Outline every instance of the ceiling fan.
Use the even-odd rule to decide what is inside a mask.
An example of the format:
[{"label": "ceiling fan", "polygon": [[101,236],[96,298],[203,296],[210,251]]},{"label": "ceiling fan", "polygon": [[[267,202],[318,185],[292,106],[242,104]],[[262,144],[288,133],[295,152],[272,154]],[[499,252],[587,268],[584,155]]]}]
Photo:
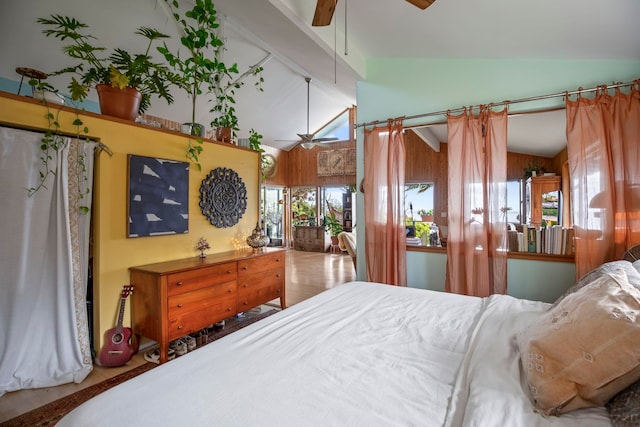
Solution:
[{"label": "ceiling fan", "polygon": [[315,147],[317,143],[329,141],[334,141],[338,139],[331,137],[318,138],[314,138],[315,133],[310,133],[309,128],[309,113],[310,87],[311,77],[304,77],[307,84],[307,129],[306,134],[297,134],[301,140],[300,145],[305,149],[309,150]]},{"label": "ceiling fan", "polygon": [[[312,26],[326,26],[330,24],[334,13],[337,2],[337,0],[317,0],[315,12],[312,23]],[[435,0],[405,0],[421,9],[425,9],[435,2]]]}]

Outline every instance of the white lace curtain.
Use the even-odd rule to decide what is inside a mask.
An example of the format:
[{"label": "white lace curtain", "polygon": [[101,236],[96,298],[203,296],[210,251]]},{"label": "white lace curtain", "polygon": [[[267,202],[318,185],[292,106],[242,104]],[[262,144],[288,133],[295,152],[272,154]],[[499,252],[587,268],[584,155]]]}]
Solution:
[{"label": "white lace curtain", "polygon": [[[0,396],[7,392],[21,389],[53,386],[70,382],[81,382],[93,368],[87,321],[86,298],[90,215],[80,213],[78,206],[91,206],[91,196],[78,199],[85,189],[92,186],[95,143],[82,142],[67,138],[64,147],[53,159],[57,173],[47,178],[46,187],[29,197],[26,188],[37,186],[41,167],[41,133],[0,127],[0,234],[2,241],[0,248],[0,359]],[[76,177],[80,157],[86,170]]]}]

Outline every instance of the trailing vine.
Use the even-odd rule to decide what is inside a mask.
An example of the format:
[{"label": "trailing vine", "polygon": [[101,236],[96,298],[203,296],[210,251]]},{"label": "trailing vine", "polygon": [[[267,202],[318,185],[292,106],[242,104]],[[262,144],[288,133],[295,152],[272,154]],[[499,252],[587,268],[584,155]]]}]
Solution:
[{"label": "trailing vine", "polygon": [[[59,118],[62,110],[62,105],[53,112],[50,104],[43,95],[42,102],[46,109],[47,128],[41,140],[40,148],[41,152],[40,159],[42,166],[39,172],[39,180],[37,185],[27,188],[28,195],[32,196],[43,188],[47,189],[46,182],[50,176],[56,176],[58,171],[55,156],[68,144],[62,132]],[[82,140],[89,142],[88,134],[89,130],[80,117],[77,106],[75,105],[75,117],[72,124],[75,128],[75,136],[77,140]],[[75,168],[75,176],[79,184],[88,182],[87,171],[84,153],[78,153]],[[58,91],[47,83],[33,79],[28,82],[34,91],[49,92],[58,95]],[[88,186],[83,192],[81,184],[79,187],[79,200],[84,199],[90,192]],[[90,209],[87,205],[81,204],[78,207],[80,213],[84,214],[88,213]],[[72,95],[70,99],[75,104],[75,100]]]}]

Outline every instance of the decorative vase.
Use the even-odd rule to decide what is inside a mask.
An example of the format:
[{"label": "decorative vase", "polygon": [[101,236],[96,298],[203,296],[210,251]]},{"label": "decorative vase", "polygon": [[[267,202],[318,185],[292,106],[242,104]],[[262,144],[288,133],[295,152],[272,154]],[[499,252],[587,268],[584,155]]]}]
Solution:
[{"label": "decorative vase", "polygon": [[247,244],[255,250],[253,251],[259,251],[269,244],[270,240],[268,236],[264,234],[258,222],[255,228],[250,236],[247,237]]},{"label": "decorative vase", "polygon": [[215,137],[216,141],[226,142],[229,143],[231,142],[232,134],[232,129],[229,127],[217,127],[216,130]]},{"label": "decorative vase", "polygon": [[128,87],[124,89],[116,88],[106,84],[98,84],[96,88],[99,98],[100,109],[102,114],[111,116],[127,120],[134,121],[138,114],[142,95],[138,90]]}]

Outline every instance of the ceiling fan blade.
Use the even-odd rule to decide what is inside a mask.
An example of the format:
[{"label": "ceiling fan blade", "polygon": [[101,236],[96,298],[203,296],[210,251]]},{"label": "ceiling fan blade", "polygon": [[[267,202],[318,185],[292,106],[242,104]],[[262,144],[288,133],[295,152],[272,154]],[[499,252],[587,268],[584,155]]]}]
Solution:
[{"label": "ceiling fan blade", "polygon": [[332,137],[323,137],[321,138],[315,138],[312,140],[313,142],[322,143],[334,142],[338,140],[338,138]]},{"label": "ceiling fan blade", "polygon": [[300,138],[302,143],[303,142],[313,142],[314,140],[314,135],[316,134],[297,134]]},{"label": "ceiling fan blade", "polygon": [[337,0],[317,0],[316,7],[312,23],[312,26],[326,26],[330,25],[336,6]]},{"label": "ceiling fan blade", "polygon": [[424,10],[435,2],[435,0],[405,0],[419,8]]}]

